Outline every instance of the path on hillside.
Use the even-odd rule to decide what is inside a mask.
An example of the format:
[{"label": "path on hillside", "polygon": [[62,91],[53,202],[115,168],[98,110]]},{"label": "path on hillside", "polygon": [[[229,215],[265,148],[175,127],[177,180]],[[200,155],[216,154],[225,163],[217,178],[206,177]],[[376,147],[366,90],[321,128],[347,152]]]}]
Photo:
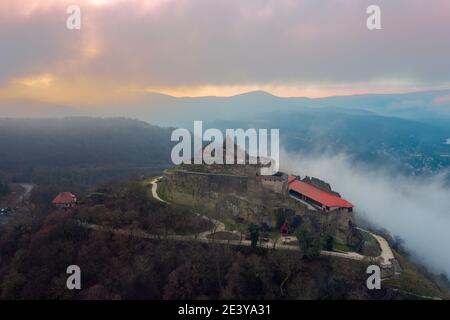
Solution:
[{"label": "path on hillside", "polygon": [[150,183],[152,186],[152,194],[153,198],[154,198],[159,201],[164,203],[168,204],[168,202],[160,198],[158,194],[157,193],[157,186],[159,181],[162,177],[160,175],[159,177],[155,177]]},{"label": "path on hillside", "polygon": [[[159,240],[173,240],[180,241],[209,243],[226,244],[236,246],[245,246],[250,247],[252,245],[250,240],[227,240],[208,238],[207,236],[214,232],[210,231],[196,235],[167,235],[151,234],[139,229],[119,229],[81,222],[79,222],[81,226],[90,229],[103,232],[108,232],[113,234],[137,238]],[[259,241],[257,247],[268,249],[298,251],[300,251],[299,246],[279,244],[274,247],[272,241],[265,242]],[[321,256],[331,256],[335,257],[361,261],[366,257],[356,253],[344,253],[325,251],[321,251]]]},{"label": "path on hillside", "polygon": [[36,185],[29,183],[13,183],[11,185],[12,189],[10,194],[2,201],[2,205],[6,207],[15,208],[22,208],[25,204],[29,202],[31,195],[32,190],[34,189]]},{"label": "path on hillside", "polygon": [[395,259],[394,255],[388,243],[384,238],[369,231],[361,228],[357,227],[357,229],[363,232],[365,232],[373,236],[377,241],[379,245],[381,250],[381,254],[377,257],[380,261],[381,266],[384,267],[391,267],[392,265],[392,260]]},{"label": "path on hillside", "polygon": [[30,183],[19,183],[19,186],[23,188],[24,190],[19,200],[18,198],[18,203],[21,202],[25,202],[29,200],[31,195],[31,191],[34,189],[35,185]]},{"label": "path on hillside", "polygon": [[200,213],[196,213],[194,214],[212,223],[215,226],[211,229],[213,230],[208,230],[199,234],[199,238],[208,239],[208,236],[218,232],[225,232],[225,224],[218,220],[202,215],[198,214]]},{"label": "path on hillside", "polygon": [[[358,228],[361,231],[370,233],[379,243],[381,250],[380,256],[376,257],[365,256],[355,252],[344,252],[328,251],[322,250],[320,254],[323,256],[330,256],[360,261],[365,259],[369,261],[380,261],[382,267],[391,267],[392,265],[391,259],[395,259],[389,245],[385,239],[366,230]],[[195,240],[198,241],[207,242],[226,243],[232,245],[238,245],[251,246],[251,241],[247,240],[220,240],[207,238],[215,232],[225,232],[225,226],[222,222],[206,216],[195,213],[197,215],[213,223],[214,227],[213,230],[206,231],[201,233],[196,236],[177,236],[179,235],[166,236],[166,238],[171,239],[191,241]],[[274,244],[273,240],[271,239],[266,242],[259,241],[258,247],[298,251],[300,250],[298,246],[279,244]],[[151,181],[152,187],[152,195],[157,200],[164,203],[169,203],[159,197],[157,193],[157,187],[159,180],[163,177],[159,176]],[[162,237],[158,235],[144,234],[146,238],[160,239]]]}]

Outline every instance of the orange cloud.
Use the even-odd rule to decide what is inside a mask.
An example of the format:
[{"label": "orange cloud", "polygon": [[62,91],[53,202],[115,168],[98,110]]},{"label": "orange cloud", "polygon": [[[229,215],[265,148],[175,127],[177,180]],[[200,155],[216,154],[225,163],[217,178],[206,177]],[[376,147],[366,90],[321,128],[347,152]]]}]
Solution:
[{"label": "orange cloud", "polygon": [[177,97],[225,96],[231,96],[253,91],[265,91],[279,97],[300,97],[319,98],[333,96],[337,96],[361,94],[370,94],[403,93],[429,90],[434,88],[415,85],[411,83],[403,82],[394,82],[386,80],[382,81],[377,82],[342,83],[338,85],[331,83],[315,83],[271,84],[224,85],[211,85],[189,86],[167,87],[147,87],[141,90],[148,92],[154,92],[161,93]]},{"label": "orange cloud", "polygon": [[[60,0],[2,0],[0,4],[0,15],[12,17],[19,16],[26,17],[36,13],[37,12],[44,12],[56,8],[64,9],[71,5],[78,5],[83,9],[88,9],[104,8],[110,6],[115,6],[123,4],[137,8],[140,10],[146,11],[153,10],[163,4],[172,0],[151,0],[149,1],[135,0]],[[65,13],[65,10],[60,11]]]},{"label": "orange cloud", "polygon": [[338,95],[373,93],[390,93],[415,91],[426,88],[409,87],[405,86],[402,91],[395,87],[374,83],[342,84],[338,86],[331,84],[319,84],[315,85],[309,84],[270,84],[226,85],[208,85],[173,87],[149,86],[144,83],[126,81],[122,82],[107,77],[81,76],[64,77],[48,72],[17,78],[10,81],[4,86],[0,88],[0,105],[6,102],[23,99],[56,105],[62,105],[80,108],[107,108],[113,105],[124,105],[142,100],[149,93],[160,93],[178,97],[221,96],[231,96],[252,91],[262,90],[281,97],[304,97],[317,98]]},{"label": "orange cloud", "polygon": [[[364,2],[354,5],[343,5],[341,1],[325,0],[320,4],[311,0],[286,1],[274,0],[261,1],[217,0],[176,1],[171,0],[1,0],[0,5],[0,20],[6,21],[0,30],[2,53],[0,60],[0,102],[24,98],[39,101],[77,106],[98,106],[140,98],[150,91],[177,96],[229,96],[255,90],[263,90],[282,97],[296,96],[319,97],[351,94],[408,92],[433,88],[430,84],[442,85],[449,82],[447,60],[450,50],[450,45],[444,41],[449,24],[446,0],[432,0],[437,6],[428,6],[434,23],[415,23],[422,15],[422,10],[416,10],[414,5],[386,4],[388,33],[367,33],[361,14]],[[65,29],[66,7],[70,4],[79,4],[82,9],[82,27],[80,31],[71,32]],[[404,22],[402,29],[390,24],[390,19]],[[437,104],[446,102],[445,98],[436,99]],[[417,4],[421,0],[408,0]],[[414,39],[406,36],[415,33]]]},{"label": "orange cloud", "polygon": [[107,78],[92,78],[78,77],[67,79],[61,78],[52,74],[40,74],[33,76],[29,76],[13,80],[0,89],[0,104],[4,104],[4,102],[17,100],[21,99],[46,103],[77,107],[83,107],[94,108],[100,106],[107,106],[114,103],[130,102],[146,93],[130,89],[129,85],[118,84]]}]

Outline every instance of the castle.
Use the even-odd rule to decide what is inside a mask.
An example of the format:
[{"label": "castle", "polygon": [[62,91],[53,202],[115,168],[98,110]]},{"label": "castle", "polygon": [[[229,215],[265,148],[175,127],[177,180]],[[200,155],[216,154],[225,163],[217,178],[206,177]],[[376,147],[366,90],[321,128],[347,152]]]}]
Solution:
[{"label": "castle", "polygon": [[353,212],[353,204],[341,197],[340,194],[332,190],[329,184],[316,178],[307,176],[303,179],[297,176],[287,174],[283,172],[278,172],[272,175],[260,175],[261,164],[252,165],[219,165],[215,164],[209,165],[200,165],[182,164],[179,171],[185,176],[190,174],[195,175],[206,175],[217,178],[214,180],[225,180],[219,184],[232,186],[241,192],[249,191],[249,188],[260,186],[282,196],[288,196],[297,201],[302,203],[311,210],[328,212],[337,210]]},{"label": "castle", "polygon": [[304,224],[325,236],[331,236],[340,243],[356,245],[360,242],[352,222],[352,205],[337,194],[325,182],[307,177],[302,180],[298,177],[281,172],[268,176],[260,175],[260,165],[205,165],[183,164],[165,171],[160,187],[160,191],[168,201],[193,208],[197,212],[212,216],[217,219],[223,221],[230,220],[269,226],[275,228],[280,215],[289,219],[299,216]]}]

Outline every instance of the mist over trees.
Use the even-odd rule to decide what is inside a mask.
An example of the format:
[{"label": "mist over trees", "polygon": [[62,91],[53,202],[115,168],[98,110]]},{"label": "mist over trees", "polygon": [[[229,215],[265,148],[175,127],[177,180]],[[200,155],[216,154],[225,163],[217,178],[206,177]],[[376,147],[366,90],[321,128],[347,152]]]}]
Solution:
[{"label": "mist over trees", "polygon": [[0,199],[5,196],[9,194],[11,192],[10,188],[7,183],[4,182],[0,180]]},{"label": "mist over trees", "polygon": [[18,182],[29,181],[38,183],[64,185],[70,187],[76,185],[90,186],[100,181],[117,179],[134,175],[155,173],[170,165],[170,157],[171,145],[170,139],[171,129],[153,126],[141,121],[119,118],[65,118],[63,119],[0,119],[0,177],[10,182]]},{"label": "mist over trees", "polygon": [[[427,177],[411,177],[386,169],[374,169],[368,165],[357,162],[345,153],[331,154],[286,153],[281,155],[283,169],[296,174],[303,174],[307,173],[328,182],[346,198],[350,199],[355,206],[354,215],[369,222],[376,227],[385,229],[395,237],[391,242],[396,249],[403,253],[407,250],[414,257],[418,259],[435,272],[450,274],[450,258],[444,245],[450,241],[449,234],[446,230],[450,224],[450,216],[448,208],[450,207],[450,189],[443,175],[431,175]],[[399,236],[404,241],[397,241]]]}]

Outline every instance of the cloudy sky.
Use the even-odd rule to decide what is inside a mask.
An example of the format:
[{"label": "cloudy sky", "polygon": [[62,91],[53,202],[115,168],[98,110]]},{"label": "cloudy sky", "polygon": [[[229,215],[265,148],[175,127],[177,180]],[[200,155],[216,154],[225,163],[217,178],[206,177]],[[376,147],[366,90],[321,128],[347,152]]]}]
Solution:
[{"label": "cloudy sky", "polygon": [[[178,96],[231,95],[253,90],[265,90],[280,96],[305,96],[314,97],[372,92],[386,93],[450,88],[450,1],[446,0],[243,0],[0,0],[0,104],[21,100],[72,106],[104,106],[111,102],[128,101],[140,98],[148,92],[158,92]],[[369,31],[366,26],[366,9],[371,3],[381,6],[382,30]],[[82,30],[69,31],[66,26],[68,4],[78,4],[82,11]]]}]

